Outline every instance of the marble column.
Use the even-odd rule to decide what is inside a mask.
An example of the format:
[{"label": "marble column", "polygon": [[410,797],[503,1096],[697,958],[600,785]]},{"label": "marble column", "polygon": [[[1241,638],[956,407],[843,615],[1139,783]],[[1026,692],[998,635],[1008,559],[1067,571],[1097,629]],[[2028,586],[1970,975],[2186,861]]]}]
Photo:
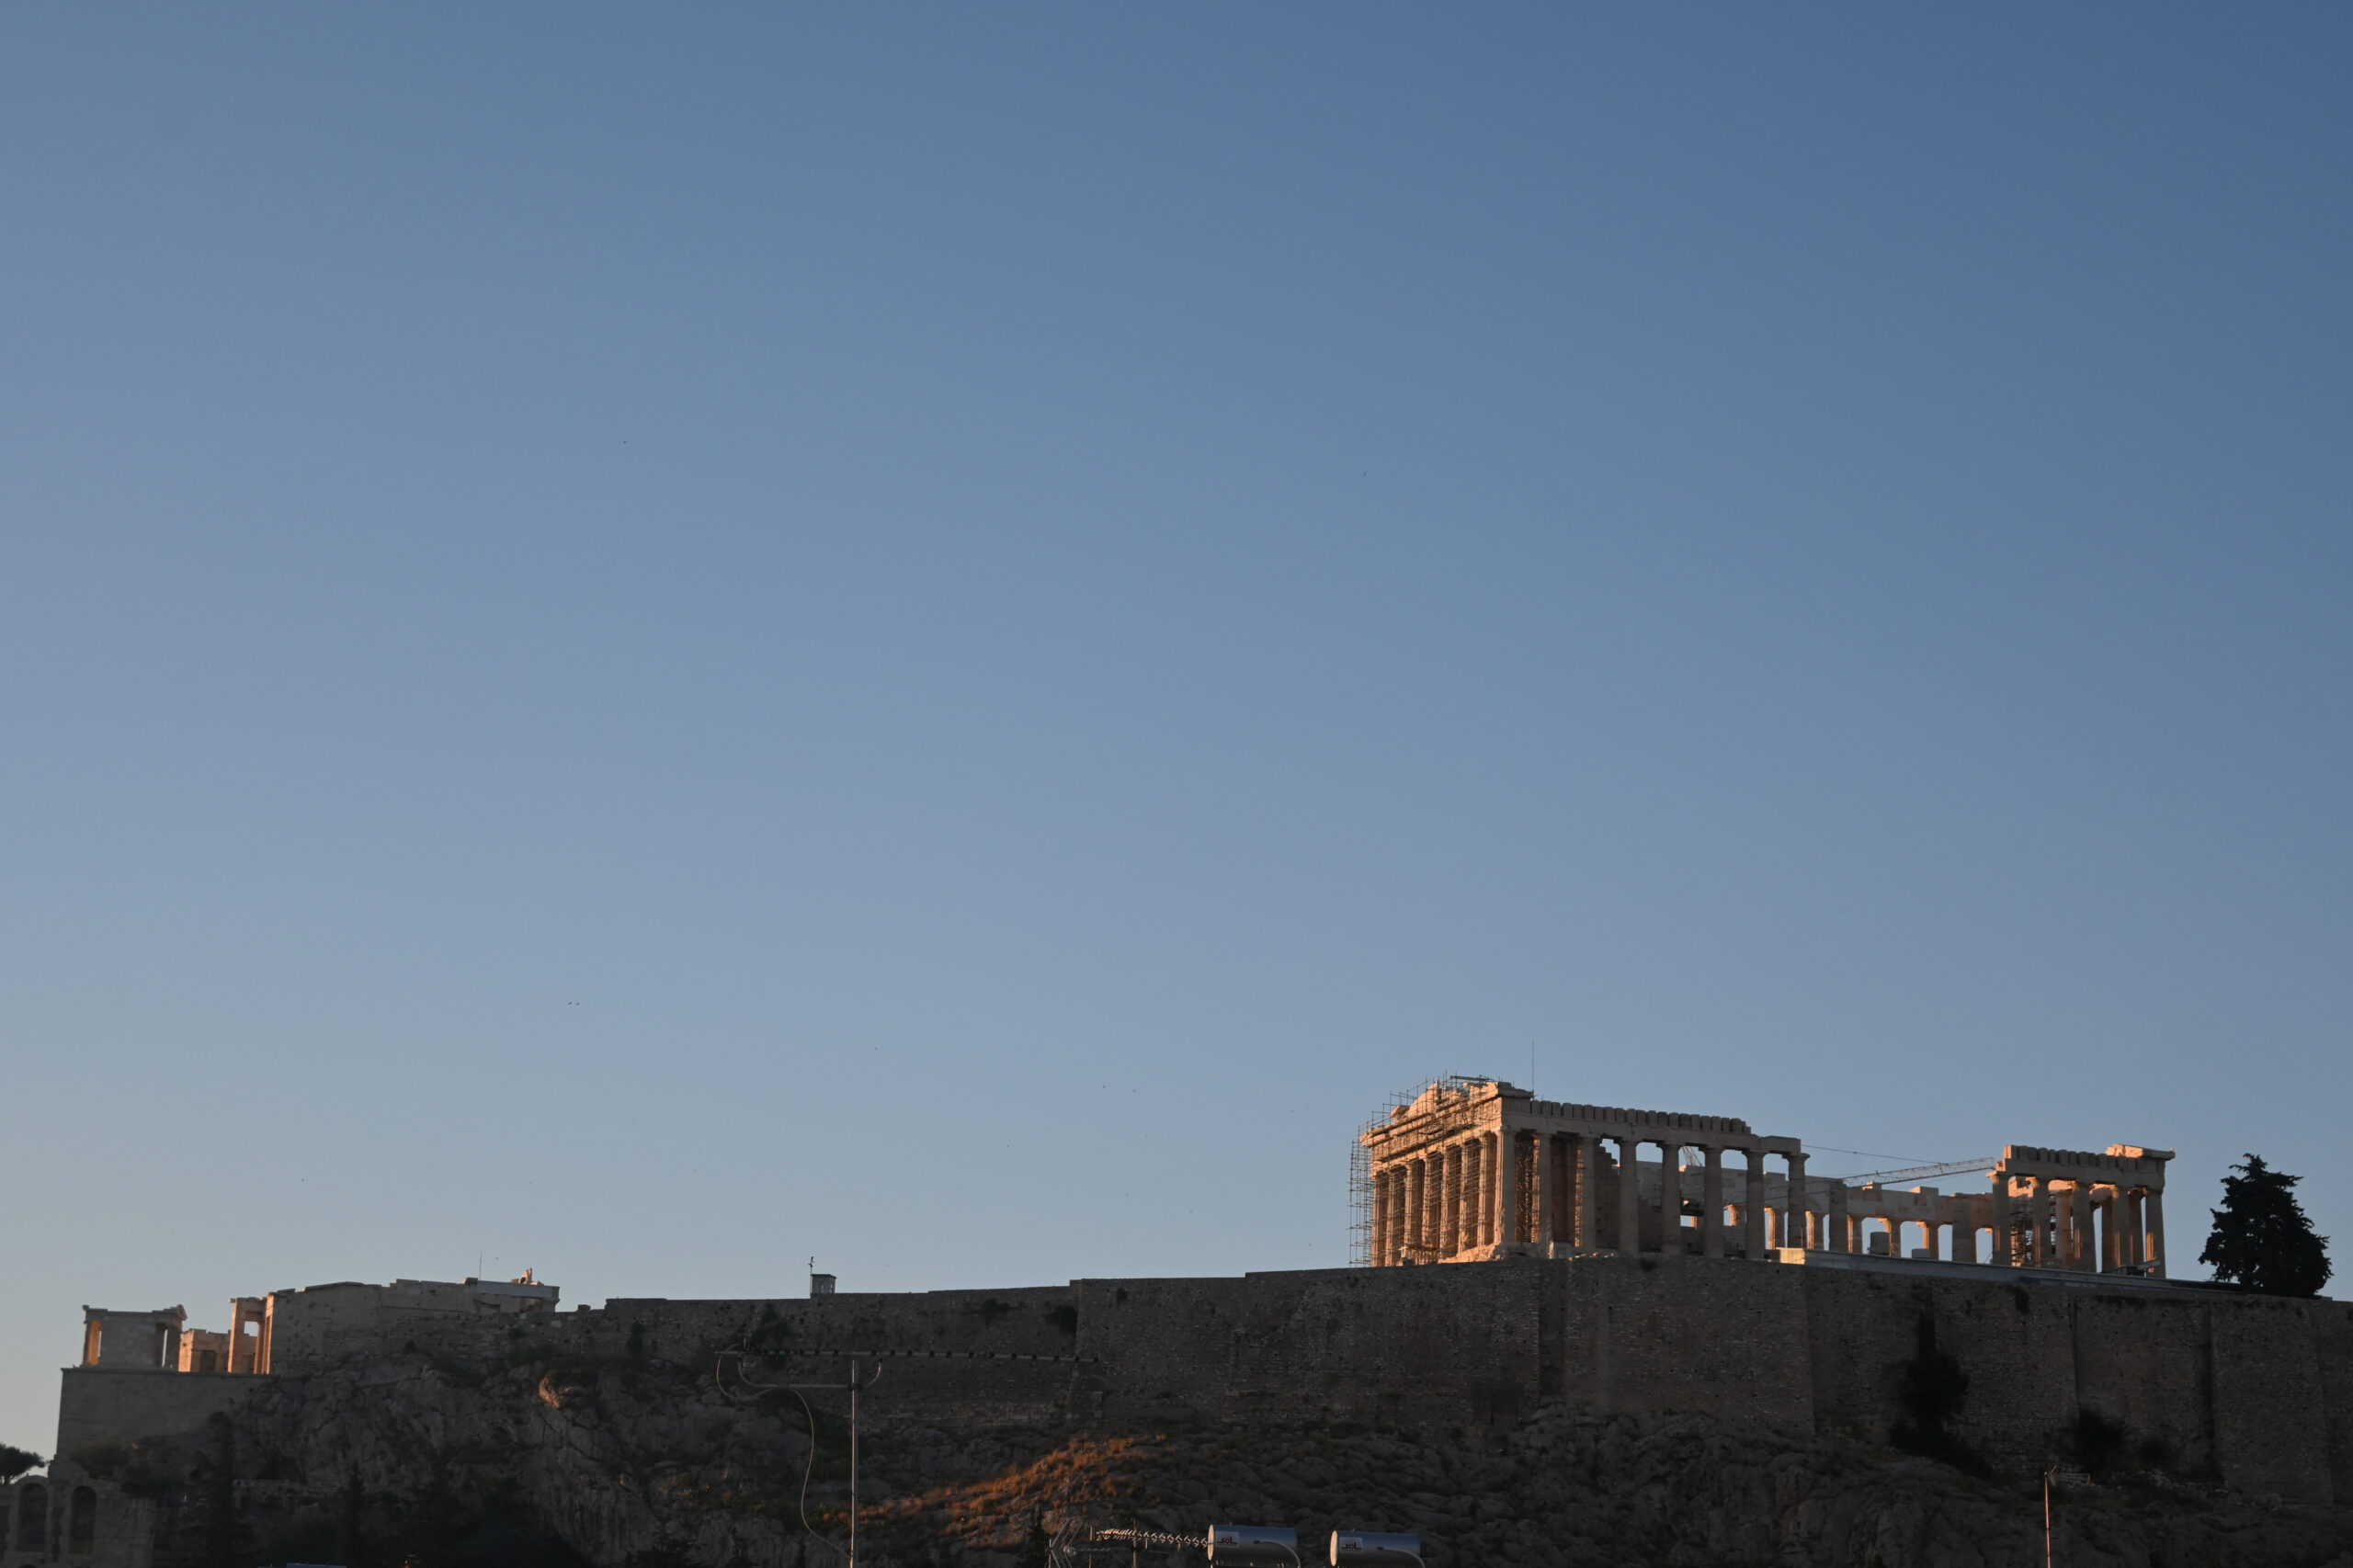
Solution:
[{"label": "marble column", "polygon": [[1703,1163],[1700,1234],[1701,1256],[1720,1257],[1723,1253],[1722,1216],[1724,1201],[1722,1183],[1721,1153],[1716,1146],[1701,1146],[1700,1152]]},{"label": "marble column", "polygon": [[1767,1247],[1765,1193],[1766,1184],[1762,1152],[1753,1146],[1745,1150],[1745,1163],[1743,1182],[1743,1220],[1744,1242],[1747,1256],[1754,1260],[1764,1258]]},{"label": "marble column", "polygon": [[1683,1187],[1680,1165],[1683,1145],[1677,1142],[1662,1145],[1662,1189],[1659,1209],[1663,1254],[1680,1254],[1683,1250],[1684,1236],[1681,1222],[1681,1203],[1683,1199]]},{"label": "marble column", "polygon": [[1447,1159],[1444,1149],[1435,1149],[1421,1155],[1415,1190],[1415,1245],[1421,1250],[1421,1263],[1438,1257],[1438,1225],[1447,1210]]},{"label": "marble column", "polygon": [[1422,1160],[1407,1161],[1404,1168],[1404,1220],[1401,1254],[1408,1248],[1417,1251],[1423,1244],[1423,1210],[1422,1195],[1426,1166]]},{"label": "marble column", "polygon": [[1537,1132],[1537,1136],[1527,1144],[1527,1154],[1537,1171],[1537,1183],[1529,1193],[1537,1203],[1537,1209],[1527,1220],[1527,1237],[1537,1244],[1537,1255],[1541,1257],[1543,1247],[1553,1236],[1553,1226],[1560,1214],[1560,1189],[1553,1180],[1553,1139],[1549,1132]]},{"label": "marble column", "polygon": [[1573,1135],[1541,1134],[1538,1144],[1542,1153],[1542,1166],[1550,1197],[1549,1218],[1537,1232],[1540,1242],[1572,1244],[1574,1236],[1575,1185],[1574,1141]]},{"label": "marble column", "polygon": [[1786,1155],[1789,1176],[1788,1212],[1788,1245],[1800,1248],[1813,1247],[1815,1239],[1811,1236],[1811,1197],[1806,1171],[1808,1156],[1801,1152]]},{"label": "marble column", "polygon": [[1824,1241],[1827,1250],[1842,1253],[1852,1252],[1852,1235],[1848,1200],[1849,1190],[1845,1182],[1834,1179],[1828,1190]]},{"label": "marble column", "polygon": [[1483,1204],[1482,1245],[1496,1245],[1508,1238],[1505,1224],[1506,1193],[1511,1172],[1511,1147],[1508,1135],[1500,1131],[1484,1135],[1482,1169]]},{"label": "marble column", "polygon": [[1457,1248],[1458,1255],[1472,1250],[1482,1244],[1485,1190],[1486,1153],[1484,1134],[1474,1134],[1465,1142],[1461,1212]]},{"label": "marble column", "polygon": [[1499,1239],[1498,1210],[1501,1185],[1503,1150],[1500,1136],[1494,1132],[1480,1136],[1480,1219],[1478,1227],[1479,1245],[1491,1245]]},{"label": "marble column", "polygon": [[1479,1223],[1478,1217],[1480,1188],[1481,1140],[1474,1135],[1461,1143],[1461,1174],[1459,1185],[1458,1207],[1455,1239],[1451,1251],[1457,1256],[1478,1244]]},{"label": "marble column", "polygon": [[2158,1278],[2165,1277],[2166,1269],[2162,1199],[2162,1189],[2153,1187],[2147,1190],[2143,1202],[2144,1257],[2153,1275]]},{"label": "marble column", "polygon": [[1438,1252],[1441,1257],[1454,1257],[1454,1225],[1461,1213],[1461,1192],[1463,1188],[1463,1154],[1461,1144],[1447,1144],[1438,1154]]},{"label": "marble column", "polygon": [[1463,1171],[1456,1252],[1458,1256],[1474,1249],[1481,1244],[1484,1190],[1484,1135],[1473,1135],[1463,1144]]},{"label": "marble column", "polygon": [[1639,1140],[1629,1135],[1617,1138],[1619,1155],[1619,1248],[1631,1255],[1641,1251],[1639,1231],[1641,1206],[1639,1189]]},{"label": "marble column", "polygon": [[1497,1244],[1517,1244],[1522,1239],[1519,1223],[1519,1197],[1523,1168],[1520,1132],[1507,1129],[1497,1134],[1498,1166],[1495,1178],[1495,1240]]},{"label": "marble column", "polygon": [[1460,1163],[1460,1172],[1456,1183],[1456,1211],[1454,1238],[1451,1254],[1458,1256],[1476,1244],[1480,1150],[1476,1139],[1466,1139],[1456,1145]]},{"label": "marble column", "polygon": [[1569,1147],[1574,1187],[1575,1215],[1571,1242],[1576,1248],[1598,1247],[1596,1195],[1599,1149],[1597,1139],[1591,1134],[1581,1134]]}]

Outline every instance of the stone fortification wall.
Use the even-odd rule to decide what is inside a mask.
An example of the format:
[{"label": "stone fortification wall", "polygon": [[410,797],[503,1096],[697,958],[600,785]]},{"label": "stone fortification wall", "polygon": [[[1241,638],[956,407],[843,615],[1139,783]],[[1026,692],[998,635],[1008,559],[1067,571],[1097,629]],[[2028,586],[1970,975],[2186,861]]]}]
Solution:
[{"label": "stone fortification wall", "polygon": [[[2353,1307],[1983,1270],[1793,1267],[1728,1258],[1600,1256],[1446,1267],[1317,1270],[1195,1279],[1081,1280],[1063,1287],[721,1302],[618,1298],[598,1310],[526,1316],[486,1314],[361,1286],[279,1295],[275,1375],[299,1375],[355,1356],[418,1353],[461,1361],[494,1359],[525,1346],[541,1359],[649,1358],[683,1367],[712,1367],[724,1350],[756,1351],[734,1374],[769,1381],[830,1381],[846,1362],[785,1352],[897,1350],[873,1396],[878,1415],[946,1423],[1346,1423],[1427,1432],[1508,1426],[1553,1397],[1608,1412],[1681,1412],[1748,1420],[1791,1432],[1883,1438],[1904,1415],[1904,1377],[1928,1335],[1971,1380],[1953,1433],[2003,1469],[2032,1469],[2059,1454],[2086,1412],[2180,1472],[2213,1476],[2247,1494],[2353,1502]],[[82,1369],[67,1373],[60,1446],[191,1427],[255,1379]]]},{"label": "stone fortification wall", "polygon": [[56,1452],[68,1457],[107,1441],[129,1441],[143,1436],[184,1433],[201,1427],[213,1414],[235,1410],[255,1388],[269,1380],[251,1374],[180,1374],[157,1370],[82,1366],[63,1369]]},{"label": "stone fortification wall", "polygon": [[1397,1426],[1487,1424],[1513,1420],[1535,1407],[1542,1354],[1545,1282],[1558,1277],[1551,1266],[1530,1264],[1461,1269],[1329,1270],[1250,1275],[1236,1278],[1090,1280],[1074,1285],[1078,1351],[1096,1359],[1086,1369],[1099,1415],[1126,1421],[1191,1417],[1245,1422],[1321,1421]]},{"label": "stone fortification wall", "polygon": [[273,1292],[267,1300],[268,1370],[300,1375],[358,1355],[395,1347],[411,1338],[456,1350],[494,1342],[517,1318],[463,1283],[397,1280],[389,1285],[345,1282]]}]

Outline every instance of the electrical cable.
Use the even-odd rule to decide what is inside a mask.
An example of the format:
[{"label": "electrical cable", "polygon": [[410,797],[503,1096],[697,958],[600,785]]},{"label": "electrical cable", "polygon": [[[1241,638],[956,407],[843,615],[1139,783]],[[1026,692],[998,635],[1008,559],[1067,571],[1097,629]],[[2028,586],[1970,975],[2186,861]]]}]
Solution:
[{"label": "electrical cable", "polygon": [[813,1410],[802,1393],[797,1390],[790,1390],[802,1404],[810,1430],[810,1450],[805,1464],[798,1507],[803,1532],[844,1556],[845,1562],[848,1561],[847,1551],[814,1532],[806,1516],[806,1494],[813,1469],[813,1462],[817,1438],[817,1431]]},{"label": "electrical cable", "polygon": [[[806,1512],[806,1495],[813,1471],[814,1454],[817,1444],[817,1428],[813,1410],[801,1391],[787,1385],[759,1385],[744,1377],[739,1370],[739,1380],[745,1386],[764,1392],[778,1387],[792,1393],[802,1405],[809,1430],[809,1449],[798,1501],[797,1509],[804,1534],[848,1561],[847,1555],[844,1549],[816,1532],[808,1519]],[[744,1351],[722,1351],[714,1371],[715,1381],[724,1395],[722,1370],[725,1358],[732,1355],[740,1358]]]}]

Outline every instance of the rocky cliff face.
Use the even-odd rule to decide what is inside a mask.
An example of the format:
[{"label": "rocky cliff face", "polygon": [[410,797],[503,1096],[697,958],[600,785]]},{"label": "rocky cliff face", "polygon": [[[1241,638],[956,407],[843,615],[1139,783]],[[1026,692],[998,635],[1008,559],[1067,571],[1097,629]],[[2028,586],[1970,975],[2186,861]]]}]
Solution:
[{"label": "rocky cliff face", "polygon": [[[1120,1431],[1006,1426],[953,1430],[893,1419],[887,1380],[866,1403],[860,1449],[861,1555],[877,1568],[1040,1564],[1080,1526],[1120,1524],[1198,1534],[1213,1521],[1290,1525],[1313,1543],[1335,1526],[1418,1531],[1434,1564],[1771,1564],[1778,1568],[1972,1568],[2042,1562],[2041,1491],[2031,1478],[1973,1478],[1949,1465],[1865,1444],[1797,1438],[1734,1422],[1689,1416],[1607,1415],[1556,1403],[1507,1428],[1412,1435],[1345,1427],[1158,1427]],[[551,1363],[518,1347],[504,1359],[461,1362],[410,1352],[273,1381],[232,1425],[238,1552],[244,1562],[343,1561],[356,1534],[362,1562],[382,1568],[414,1556],[426,1568],[589,1563],[600,1568],[822,1564],[838,1562],[848,1483],[847,1430],[835,1395],[800,1396],[719,1381],[716,1369],[632,1355]],[[2353,1562],[2353,1509],[2267,1506],[2159,1473],[2109,1474],[2061,1498],[2055,1559],[2059,1563],[2265,1568]],[[203,1562],[219,1433],[147,1443],[106,1459],[128,1490],[163,1501],[157,1568]]]}]

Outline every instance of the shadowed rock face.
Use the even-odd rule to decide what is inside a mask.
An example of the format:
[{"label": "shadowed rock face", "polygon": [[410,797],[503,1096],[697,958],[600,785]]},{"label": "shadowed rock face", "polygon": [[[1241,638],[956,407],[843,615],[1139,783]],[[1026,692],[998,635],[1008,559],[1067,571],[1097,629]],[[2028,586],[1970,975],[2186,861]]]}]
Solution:
[{"label": "shadowed rock face", "polygon": [[[1694,1416],[1598,1415],[1568,1403],[1546,1403],[1516,1426],[1412,1435],[1347,1427],[986,1426],[958,1429],[898,1420],[877,1396],[861,1436],[862,1555],[878,1567],[949,1563],[1013,1568],[1049,1535],[1085,1521],[1197,1533],[1216,1521],[1290,1524],[1312,1541],[1335,1526],[1418,1531],[1438,1564],[1755,1564],[1896,1568],[2040,1563],[2042,1551],[2040,1492],[2032,1480],[1987,1481],[1868,1443],[1793,1437],[1739,1422]],[[802,1534],[801,1494],[818,1535],[839,1540],[847,1492],[847,1426],[820,1407],[814,1466],[801,1403],[790,1394],[724,1392],[704,1369],[628,1356],[551,1363],[518,1355],[487,1363],[400,1354],[274,1381],[235,1420],[239,1515],[246,1562],[335,1561],[340,1490],[358,1474],[364,1548],[380,1563],[422,1550],[444,1568],[588,1562],[606,1568],[834,1562],[837,1554]],[[2353,1508],[2259,1506],[2152,1475],[2070,1495],[2059,1509],[2060,1561],[2076,1564],[2321,1565],[2353,1551]],[[195,1499],[205,1438],[140,1443],[122,1466],[150,1495]],[[199,1507],[164,1507],[157,1568],[200,1562]]]}]

